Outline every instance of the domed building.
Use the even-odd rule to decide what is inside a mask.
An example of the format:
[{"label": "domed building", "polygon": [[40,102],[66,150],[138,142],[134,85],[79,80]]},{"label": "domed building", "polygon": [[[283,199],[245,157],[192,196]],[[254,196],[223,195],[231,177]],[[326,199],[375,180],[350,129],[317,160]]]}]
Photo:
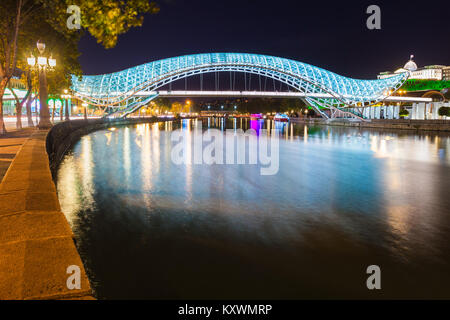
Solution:
[{"label": "domed building", "polygon": [[378,75],[378,79],[382,79],[387,78],[396,74],[404,72],[410,72],[410,80],[416,79],[429,80],[439,80],[439,81],[443,79],[443,69],[447,66],[441,65],[436,65],[426,66],[419,69],[417,65],[413,60],[414,56],[411,54],[410,58],[403,67],[398,69],[394,72],[383,72]]},{"label": "domed building", "polygon": [[413,72],[411,71],[416,71],[418,69],[416,63],[412,60],[414,56],[412,55],[411,54],[410,59],[404,66],[403,69],[407,70]]}]

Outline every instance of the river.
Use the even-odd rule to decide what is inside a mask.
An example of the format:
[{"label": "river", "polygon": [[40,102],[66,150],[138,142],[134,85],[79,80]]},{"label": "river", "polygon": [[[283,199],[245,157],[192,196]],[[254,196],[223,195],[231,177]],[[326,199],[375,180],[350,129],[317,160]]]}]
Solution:
[{"label": "river", "polygon": [[[57,189],[61,207],[75,233],[76,243],[97,298],[104,299],[226,299],[261,298],[286,299],[323,298],[450,298],[450,136],[444,134],[318,126],[288,123],[276,125],[271,121],[203,119],[203,128],[238,129],[275,127],[280,130],[278,171],[272,175],[261,175],[261,164],[176,164],[170,157],[175,144],[171,139],[172,132],[179,128],[191,134],[202,120],[188,120],[112,128],[85,135],[65,157],[58,170]],[[366,268],[371,265],[379,265],[381,273],[381,290],[368,290]]]}]

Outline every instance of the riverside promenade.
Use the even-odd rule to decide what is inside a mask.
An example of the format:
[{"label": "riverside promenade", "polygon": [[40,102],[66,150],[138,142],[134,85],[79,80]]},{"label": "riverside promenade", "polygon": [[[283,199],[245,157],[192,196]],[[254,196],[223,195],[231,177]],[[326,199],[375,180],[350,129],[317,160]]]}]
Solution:
[{"label": "riverside promenade", "polygon": [[10,165],[23,144],[34,131],[36,129],[30,128],[25,128],[27,129],[9,131],[5,134],[0,136],[0,183],[3,178]]},{"label": "riverside promenade", "polygon": [[[75,246],[72,231],[59,205],[55,186],[51,175],[46,147],[47,130],[26,129],[21,136],[3,137],[1,145],[4,150],[8,150],[6,160],[10,159],[17,153],[7,168],[0,185],[0,300],[33,299],[92,299],[92,292],[82,262]],[[70,290],[67,285],[67,280],[72,275],[67,273],[67,268],[74,265],[81,269],[81,289]]]}]

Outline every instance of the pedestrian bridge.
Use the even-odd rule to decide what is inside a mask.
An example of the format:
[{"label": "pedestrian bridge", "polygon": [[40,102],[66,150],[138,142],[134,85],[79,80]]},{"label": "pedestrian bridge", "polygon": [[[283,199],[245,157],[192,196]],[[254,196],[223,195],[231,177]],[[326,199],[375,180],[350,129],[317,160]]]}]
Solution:
[{"label": "pedestrian bridge", "polygon": [[[149,96],[156,95],[159,97],[227,97],[250,98],[307,98],[305,97],[330,99],[334,97],[327,93],[310,93],[298,92],[262,91],[244,91],[222,90],[215,91],[183,90],[158,90],[156,91],[143,91],[135,94],[138,96]],[[433,101],[433,98],[421,97],[398,96],[386,95],[384,101],[389,102],[408,102],[421,103],[419,102],[429,103]]]},{"label": "pedestrian bridge", "polygon": [[363,118],[363,108],[376,104],[388,98],[390,94],[396,91],[407,80],[409,73],[401,73],[385,79],[377,80],[361,80],[345,77],[312,65],[289,59],[278,57],[257,54],[239,53],[209,53],[203,54],[187,55],[159,60],[110,74],[78,77],[72,76],[72,89],[76,97],[92,105],[103,107],[112,107],[122,111],[123,116],[135,111],[144,106],[160,95],[157,89],[178,80],[206,73],[223,72],[240,72],[267,77],[284,83],[295,91],[308,104],[324,117],[330,118],[322,109],[330,109],[333,113],[339,111],[358,118]]}]

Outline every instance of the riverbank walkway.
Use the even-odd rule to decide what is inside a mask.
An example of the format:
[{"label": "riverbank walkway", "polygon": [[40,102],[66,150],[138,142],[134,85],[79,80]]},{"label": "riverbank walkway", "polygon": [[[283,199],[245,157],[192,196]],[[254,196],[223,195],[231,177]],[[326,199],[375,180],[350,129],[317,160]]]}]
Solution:
[{"label": "riverbank walkway", "polygon": [[0,183],[3,178],[10,165],[23,144],[35,130],[34,128],[28,128],[21,130],[12,130],[3,135],[0,135]]},{"label": "riverbank walkway", "polygon": [[[92,292],[82,262],[75,246],[71,229],[60,207],[54,183],[51,175],[46,148],[46,138],[48,131],[31,128],[12,132],[0,137],[1,180],[0,187],[0,300],[19,299],[92,299]],[[81,289],[68,289],[67,280],[73,273],[67,273],[68,266],[78,266],[81,271]]]}]

